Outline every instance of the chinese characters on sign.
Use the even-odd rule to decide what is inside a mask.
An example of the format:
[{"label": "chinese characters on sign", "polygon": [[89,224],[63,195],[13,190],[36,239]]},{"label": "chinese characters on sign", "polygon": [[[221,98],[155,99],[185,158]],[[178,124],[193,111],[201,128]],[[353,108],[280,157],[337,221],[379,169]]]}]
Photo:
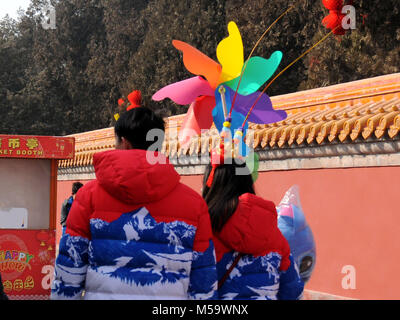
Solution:
[{"label": "chinese characters on sign", "polygon": [[18,291],[26,290],[30,290],[34,288],[34,280],[31,276],[27,276],[24,281],[21,279],[17,279],[13,281],[14,282],[8,280],[3,283],[4,290],[6,294],[8,294],[13,291],[20,292]]},{"label": "chinese characters on sign", "polygon": [[25,141],[25,145],[21,146],[21,138],[9,138],[7,143],[2,143],[8,139],[0,138],[0,155],[9,156],[29,155],[39,156],[43,156],[43,150],[38,149],[39,145],[38,140],[34,138],[30,138]]},{"label": "chinese characters on sign", "polygon": [[20,146],[20,140],[18,139],[9,139],[8,142],[8,147],[14,149],[19,148]]},{"label": "chinese characters on sign", "polygon": [[34,138],[29,138],[31,139],[27,139],[26,145],[30,150],[35,149],[39,146],[38,140]]},{"label": "chinese characters on sign", "polygon": [[0,135],[0,157],[13,158],[35,158],[58,159],[68,159],[73,158],[74,152],[74,138],[73,138],[38,136],[14,136]]}]

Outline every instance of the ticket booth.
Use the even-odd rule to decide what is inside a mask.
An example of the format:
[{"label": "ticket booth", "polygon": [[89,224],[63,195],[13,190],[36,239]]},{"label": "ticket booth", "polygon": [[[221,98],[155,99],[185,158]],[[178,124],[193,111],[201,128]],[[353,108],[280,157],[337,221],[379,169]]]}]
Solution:
[{"label": "ticket booth", "polygon": [[50,288],[53,276],[56,253],[56,245],[55,241],[56,223],[57,160],[74,158],[74,138],[65,137],[0,135],[0,271],[5,292],[10,300],[35,300],[48,299],[50,295]]}]

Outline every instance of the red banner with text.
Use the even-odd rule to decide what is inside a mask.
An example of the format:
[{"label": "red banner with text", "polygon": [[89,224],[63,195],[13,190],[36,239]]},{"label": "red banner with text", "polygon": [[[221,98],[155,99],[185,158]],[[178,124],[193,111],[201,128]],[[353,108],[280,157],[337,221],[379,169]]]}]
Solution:
[{"label": "red banner with text", "polygon": [[56,244],[55,241],[55,230],[0,230],[0,271],[5,292],[10,300],[34,300],[49,299],[54,270]]},{"label": "red banner with text", "polygon": [[14,136],[10,135],[0,135],[0,158],[22,158],[45,159],[72,159],[74,156],[74,149],[75,139],[71,137],[62,137],[40,136],[28,136],[18,135]]}]

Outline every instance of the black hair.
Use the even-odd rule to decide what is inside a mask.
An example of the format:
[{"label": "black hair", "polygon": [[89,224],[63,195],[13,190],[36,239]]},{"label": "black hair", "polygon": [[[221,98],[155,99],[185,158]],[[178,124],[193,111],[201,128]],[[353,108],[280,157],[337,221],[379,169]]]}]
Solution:
[{"label": "black hair", "polygon": [[224,225],[236,210],[238,205],[238,198],[243,194],[248,193],[255,194],[253,178],[250,171],[246,165],[246,163],[230,159],[225,159],[225,164],[218,166],[215,170],[213,182],[210,189],[206,184],[212,169],[211,163],[208,166],[205,172],[203,182],[203,190],[202,195],[208,206],[213,231],[217,232],[221,231]]},{"label": "black hair", "polygon": [[147,141],[146,137],[148,132],[153,129],[159,129],[165,132],[165,124],[164,119],[157,115],[150,109],[146,107],[137,107],[126,112],[122,114],[116,123],[114,128],[116,136],[120,141],[122,137],[129,141],[133,148],[136,149],[147,150],[150,146],[154,144],[154,141]]},{"label": "black hair", "polygon": [[79,189],[83,186],[83,184],[79,182],[74,182],[72,186],[72,193],[73,195],[77,193]]}]

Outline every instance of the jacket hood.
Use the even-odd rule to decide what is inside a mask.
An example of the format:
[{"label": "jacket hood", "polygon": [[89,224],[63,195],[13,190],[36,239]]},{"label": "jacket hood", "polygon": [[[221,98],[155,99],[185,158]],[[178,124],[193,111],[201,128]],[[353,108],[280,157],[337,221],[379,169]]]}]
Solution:
[{"label": "jacket hood", "polygon": [[218,239],[227,246],[239,252],[256,256],[263,255],[267,252],[274,249],[282,248],[282,236],[277,225],[277,214],[275,206],[273,202],[265,200],[253,194],[246,193],[239,197],[239,204],[234,214],[229,219],[219,234],[217,234]]},{"label": "jacket hood", "polygon": [[163,198],[173,190],[179,182],[180,177],[166,157],[160,153],[133,149],[131,150],[114,150],[102,152],[94,154],[93,163],[95,169],[96,177],[100,185],[112,196],[122,202],[128,204],[139,204],[157,201]]}]

